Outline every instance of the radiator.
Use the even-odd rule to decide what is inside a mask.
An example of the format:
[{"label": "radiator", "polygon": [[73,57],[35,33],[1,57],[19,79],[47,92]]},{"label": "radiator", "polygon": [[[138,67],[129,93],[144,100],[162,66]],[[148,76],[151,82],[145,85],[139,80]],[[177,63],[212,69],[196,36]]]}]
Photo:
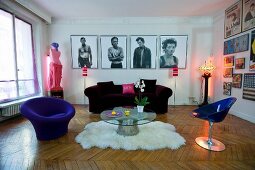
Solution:
[{"label": "radiator", "polygon": [[16,104],[12,104],[7,106],[2,106],[0,109],[0,115],[6,117],[12,116],[16,115],[20,113],[20,107],[21,103],[14,103]]}]

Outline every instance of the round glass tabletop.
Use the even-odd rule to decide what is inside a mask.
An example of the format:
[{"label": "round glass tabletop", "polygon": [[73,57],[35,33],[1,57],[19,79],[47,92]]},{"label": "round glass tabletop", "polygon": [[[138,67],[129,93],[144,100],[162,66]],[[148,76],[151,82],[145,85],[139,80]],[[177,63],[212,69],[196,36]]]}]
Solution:
[{"label": "round glass tabletop", "polygon": [[156,113],[150,110],[147,109],[146,108],[144,112],[138,112],[136,107],[132,108],[128,107],[127,108],[123,107],[116,107],[111,110],[106,110],[101,113],[100,116],[102,120],[108,123],[117,125],[128,126],[140,125],[152,122],[156,117]]}]

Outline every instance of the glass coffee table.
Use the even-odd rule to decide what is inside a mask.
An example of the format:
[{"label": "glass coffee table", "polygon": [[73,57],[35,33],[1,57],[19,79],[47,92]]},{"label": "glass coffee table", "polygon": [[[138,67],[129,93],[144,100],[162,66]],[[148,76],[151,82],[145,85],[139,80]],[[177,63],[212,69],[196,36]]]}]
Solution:
[{"label": "glass coffee table", "polygon": [[107,110],[103,111],[100,115],[101,119],[106,122],[111,124],[118,125],[117,133],[120,135],[127,136],[133,136],[139,133],[139,130],[138,125],[141,125],[149,123],[153,121],[156,117],[156,113],[152,111],[144,109],[146,110],[143,112],[138,112],[136,107],[130,108],[132,107],[116,107],[111,110]]}]

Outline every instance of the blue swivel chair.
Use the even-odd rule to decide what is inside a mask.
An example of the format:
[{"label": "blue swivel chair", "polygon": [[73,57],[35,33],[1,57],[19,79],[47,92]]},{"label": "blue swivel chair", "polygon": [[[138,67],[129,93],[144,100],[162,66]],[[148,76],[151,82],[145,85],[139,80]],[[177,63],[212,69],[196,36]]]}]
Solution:
[{"label": "blue swivel chair", "polygon": [[212,131],[213,123],[217,123],[223,121],[228,113],[231,106],[235,103],[237,99],[235,97],[231,97],[216,102],[211,104],[206,105],[194,110],[192,113],[192,116],[197,117],[195,118],[203,119],[209,122],[209,133],[208,137],[199,137],[195,139],[196,143],[200,146],[206,149],[214,151],[222,151],[225,149],[225,145],[221,142],[217,140],[212,138]]},{"label": "blue swivel chair", "polygon": [[74,108],[71,104],[64,100],[56,98],[48,97],[38,97],[40,98],[35,98],[28,100],[22,104],[20,108],[21,114],[29,120],[32,124],[35,130],[37,139],[40,140],[50,140],[55,139],[62,136],[66,134],[68,130],[68,125],[70,120],[74,117],[75,113],[75,109]]}]

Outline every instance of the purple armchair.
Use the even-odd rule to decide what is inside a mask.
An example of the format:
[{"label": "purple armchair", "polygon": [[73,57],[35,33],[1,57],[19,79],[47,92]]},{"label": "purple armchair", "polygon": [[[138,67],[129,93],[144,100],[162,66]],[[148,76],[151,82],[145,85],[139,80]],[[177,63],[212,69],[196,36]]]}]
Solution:
[{"label": "purple armchair", "polygon": [[37,98],[31,99],[23,103],[20,108],[21,114],[29,120],[32,124],[35,130],[37,139],[40,140],[49,140],[57,138],[62,136],[66,134],[68,130],[68,125],[70,120],[74,117],[75,113],[75,109],[74,108],[71,104],[64,100],[56,98],[48,97],[41,97]]}]

